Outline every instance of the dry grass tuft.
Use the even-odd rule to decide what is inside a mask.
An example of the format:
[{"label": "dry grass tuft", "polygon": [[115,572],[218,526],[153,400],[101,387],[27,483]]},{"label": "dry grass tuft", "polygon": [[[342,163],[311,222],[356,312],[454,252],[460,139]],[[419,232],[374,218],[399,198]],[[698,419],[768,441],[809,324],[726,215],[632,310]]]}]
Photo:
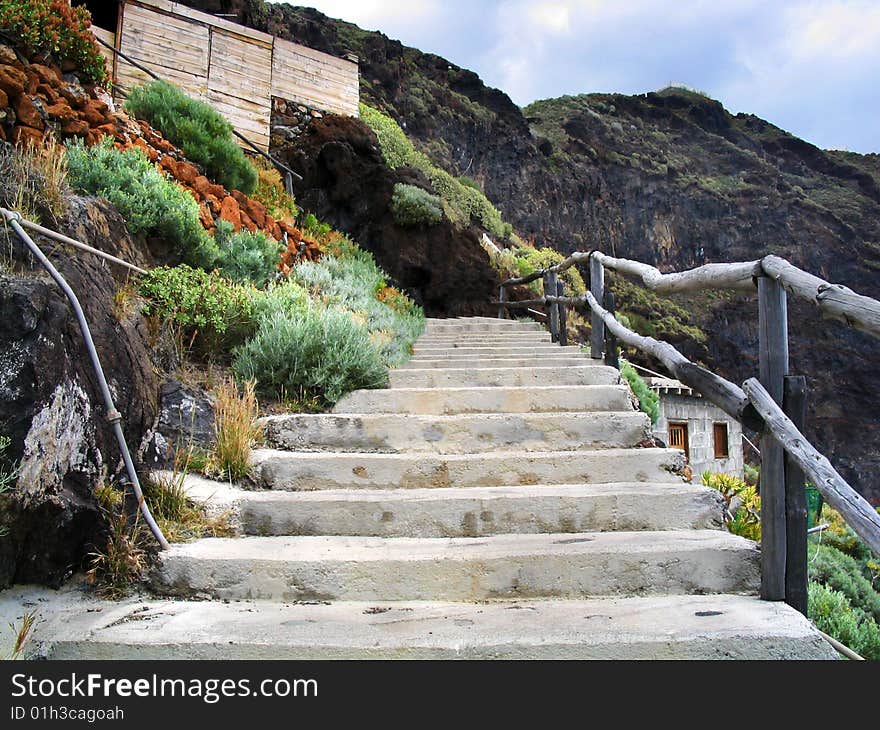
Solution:
[{"label": "dry grass tuft", "polygon": [[215,430],[216,442],[212,462],[213,470],[231,482],[245,478],[250,473],[250,461],[252,448],[261,438],[262,432],[257,423],[259,415],[259,407],[255,392],[256,382],[248,381],[241,390],[235,380],[227,379],[216,389],[215,418]]},{"label": "dry grass tuft", "polygon": [[89,581],[96,586],[100,596],[112,600],[118,600],[126,596],[134,584],[142,580],[147,564],[145,551],[141,546],[145,539],[145,533],[137,515],[130,527],[121,503],[116,510],[108,513],[110,524],[110,531],[104,548],[91,553],[91,566],[87,573]]}]

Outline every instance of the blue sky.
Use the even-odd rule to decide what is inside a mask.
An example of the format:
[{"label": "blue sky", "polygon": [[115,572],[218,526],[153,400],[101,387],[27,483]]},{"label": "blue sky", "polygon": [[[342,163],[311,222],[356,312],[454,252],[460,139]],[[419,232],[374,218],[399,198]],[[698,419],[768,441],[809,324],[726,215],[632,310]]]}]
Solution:
[{"label": "blue sky", "polygon": [[503,89],[520,106],[541,98],[592,92],[644,93],[677,82],[705,91],[734,112],[751,112],[821,147],[880,153],[880,0],[408,0],[401,2],[374,0],[300,0],[325,13],[383,33],[406,44],[444,56],[456,64],[476,71],[488,85]]}]

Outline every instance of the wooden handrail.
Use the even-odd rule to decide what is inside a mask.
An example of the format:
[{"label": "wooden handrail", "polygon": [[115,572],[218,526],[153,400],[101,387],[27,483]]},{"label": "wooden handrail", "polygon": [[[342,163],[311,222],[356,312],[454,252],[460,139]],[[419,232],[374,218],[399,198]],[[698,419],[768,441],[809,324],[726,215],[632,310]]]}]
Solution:
[{"label": "wooden handrail", "polygon": [[[827,317],[845,322],[856,329],[880,337],[880,302],[839,285],[832,284],[799,269],[781,257],[769,256],[759,261],[729,264],[709,264],[686,272],[665,274],[648,265],[595,252],[575,253],[558,265],[501,284],[503,294],[495,304],[502,308],[546,307],[551,314],[562,306],[589,307],[593,315],[593,329],[602,328],[619,340],[657,358],[675,377],[750,429],[763,431],[770,437],[766,449],[771,455],[777,443],[780,457],[765,465],[767,482],[764,550],[762,554],[762,597],[771,601],[784,598],[804,612],[806,598],[796,599],[794,587],[807,580],[801,541],[786,532],[806,530],[805,518],[795,504],[786,507],[785,492],[793,495],[803,487],[803,473],[810,477],[829,504],[836,509],[870,549],[880,556],[880,516],[806,439],[792,418],[804,408],[802,391],[798,410],[789,400],[791,381],[798,381],[803,392],[803,378],[788,377],[788,350],[786,292],[811,302]],[[758,291],[761,326],[761,370],[767,386],[752,378],[741,388],[689,360],[670,344],[637,334],[620,323],[600,302],[604,292],[601,272],[606,268],[641,279],[646,287],[661,294],[714,290]],[[547,286],[549,280],[580,262],[591,264],[591,290],[581,297],[555,296]],[[530,283],[544,277],[545,296],[518,302],[507,302],[505,287]],[[602,358],[603,337],[593,338],[592,357]]]},{"label": "wooden handrail", "polygon": [[830,505],[842,515],[847,523],[875,554],[880,555],[880,516],[865,499],[854,490],[833,467],[827,458],[815,449],[785,414],[758,380],[750,379],[744,384],[743,389],[767,428],[810,478]]},{"label": "wooden handrail", "polygon": [[816,305],[827,318],[841,321],[861,331],[880,337],[880,301],[856,293],[844,286],[830,283],[820,278],[803,271],[782,258],[775,256],[769,256],[761,261],[762,270],[768,277],[778,280],[786,291]]},{"label": "wooden handrail", "polygon": [[826,317],[844,322],[855,328],[880,338],[880,301],[858,294],[845,286],[831,283],[802,270],[780,257],[768,256],[759,261],[725,264],[708,264],[688,271],[665,274],[655,267],[632,260],[612,257],[596,251],[590,253],[576,252],[559,264],[524,277],[502,281],[501,288],[531,283],[550,273],[558,274],[578,264],[586,264],[592,259],[598,260],[604,267],[622,274],[639,277],[646,287],[657,293],[666,294],[712,290],[755,291],[755,280],[763,275],[780,282],[787,292],[817,306]]}]

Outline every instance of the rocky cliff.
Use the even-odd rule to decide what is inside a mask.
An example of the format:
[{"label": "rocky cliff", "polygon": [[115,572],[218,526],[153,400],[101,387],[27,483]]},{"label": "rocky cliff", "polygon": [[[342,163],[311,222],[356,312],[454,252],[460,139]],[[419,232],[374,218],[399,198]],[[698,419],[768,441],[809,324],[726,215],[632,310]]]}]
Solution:
[{"label": "rocky cliff", "polygon": [[[749,260],[773,252],[812,272],[877,298],[880,293],[880,156],[821,150],[750,114],[731,115],[718,102],[687,90],[673,88],[638,96],[595,94],[542,101],[521,110],[502,92],[486,87],[475,74],[439,57],[305,8],[247,0],[192,0],[187,3],[212,12],[237,13],[239,21],[333,54],[354,53],[361,58],[362,99],[385,110],[403,125],[418,146],[452,174],[472,176],[522,236],[565,252],[595,248],[649,262],[671,271],[716,261]],[[806,374],[811,382],[810,435],[853,482],[879,504],[877,430],[880,399],[875,370],[880,354],[880,343],[839,326],[818,321],[814,312],[794,305],[791,327],[793,371]],[[755,373],[757,345],[755,300],[721,296],[682,302],[694,313],[692,323],[707,333],[706,343],[684,342],[679,346],[738,382]],[[395,253],[384,251],[385,266]]]}]

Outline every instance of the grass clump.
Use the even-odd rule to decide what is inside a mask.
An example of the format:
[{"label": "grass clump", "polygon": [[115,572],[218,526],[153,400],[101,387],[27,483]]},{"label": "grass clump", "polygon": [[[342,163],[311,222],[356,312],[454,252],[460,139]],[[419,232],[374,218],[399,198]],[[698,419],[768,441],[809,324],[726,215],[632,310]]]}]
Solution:
[{"label": "grass clump", "polygon": [[261,158],[256,163],[258,181],[255,191],[251,194],[251,198],[259,202],[266,207],[267,214],[278,220],[282,220],[286,218],[296,218],[300,212],[296,204],[295,198],[287,193],[281,174],[277,169]]},{"label": "grass clump", "polygon": [[230,537],[233,533],[227,513],[212,517],[207,516],[204,508],[192,501],[187,495],[184,482],[187,471],[176,468],[173,473],[158,477],[154,475],[143,484],[145,498],[150,506],[153,516],[169,543],[187,542],[203,538]]},{"label": "grass clump", "polygon": [[873,617],[858,608],[854,607],[843,593],[816,582],[810,582],[809,587],[809,617],[820,630],[833,637],[866,659],[880,660],[880,627]]},{"label": "grass clump", "polygon": [[159,237],[175,246],[186,263],[209,269],[216,263],[219,254],[216,243],[200,224],[198,204],[190,193],[156,169],[139,149],[117,150],[110,139],[106,137],[98,144],[88,148],[80,139],[67,146],[67,161],[71,185],[84,193],[101,196],[113,203],[125,219],[130,232]]},{"label": "grass clump", "polygon": [[209,104],[191,98],[180,89],[164,81],[155,81],[132,89],[125,103],[126,112],[137,118],[145,120],[158,130],[171,142],[182,149],[187,158],[201,165],[209,177],[230,190],[238,190],[248,195],[256,190],[258,181],[257,171],[246,157],[233,136],[231,123]]},{"label": "grass clump", "polygon": [[638,373],[631,364],[624,360],[620,361],[620,370],[622,377],[626,380],[639,403],[639,407],[641,411],[648,415],[653,425],[659,421],[660,415],[660,400],[658,394],[650,388],[645,381]]},{"label": "grass clump", "polygon": [[95,585],[100,596],[112,600],[119,600],[127,595],[134,585],[142,580],[147,566],[147,555],[142,546],[145,541],[145,532],[140,522],[140,517],[137,513],[130,524],[120,500],[118,508],[108,512],[109,528],[107,539],[103,547],[95,550],[90,556],[90,565],[87,575],[90,582]]},{"label": "grass clump", "polygon": [[76,69],[84,83],[100,84],[108,78],[105,60],[91,31],[91,15],[84,6],[72,7],[67,0],[0,0],[0,26],[8,38],[14,39],[16,45],[27,56],[44,55],[58,63],[70,62]]},{"label": "grass clump", "polygon": [[406,166],[421,170],[429,179],[434,190],[442,200],[444,211],[452,222],[463,226],[469,225],[472,219],[496,238],[509,239],[513,233],[513,227],[504,222],[499,212],[471,180],[466,184],[435,165],[425,154],[418,152],[397,123],[388,116],[365,104],[360,104],[360,117],[376,135],[386,164],[393,169]]},{"label": "grass clump", "polygon": [[257,382],[260,392],[282,401],[292,399],[331,407],[349,392],[359,389],[381,388],[387,385],[388,377],[379,352],[371,341],[367,328],[352,317],[351,313],[337,307],[325,307],[313,302],[299,316],[291,316],[283,310],[273,312],[264,318],[256,335],[238,349],[233,364],[234,371],[240,380]]},{"label": "grass clump", "polygon": [[404,227],[435,226],[443,220],[443,208],[440,198],[416,186],[398,183],[394,189],[391,205],[392,213],[397,224]]},{"label": "grass clump", "polygon": [[[516,273],[520,278],[561,264],[567,257],[552,248],[537,248],[529,246],[522,246],[513,249],[517,269]],[[560,275],[561,280],[565,283],[567,295],[575,296],[583,296],[587,290],[581,274],[572,266]],[[543,295],[542,281],[533,282],[530,286],[536,293]]]},{"label": "grass clump", "polygon": [[174,268],[162,267],[154,269],[142,277],[139,292],[146,300],[143,313],[170,329],[180,353],[193,352],[210,360],[224,360],[233,348],[246,340],[256,330],[255,311],[257,294],[252,287],[232,283],[216,272],[209,273],[183,265]]},{"label": "grass clump", "polygon": [[215,392],[215,444],[211,462],[212,469],[222,474],[223,478],[231,482],[237,481],[247,476],[250,471],[250,460],[252,447],[260,439],[262,431],[257,424],[259,409],[255,391],[256,385],[255,381],[248,381],[240,390],[237,383],[231,379],[223,382]]},{"label": "grass clump", "polygon": [[10,210],[20,212],[22,216],[35,222],[57,224],[66,212],[65,198],[69,192],[67,181],[68,174],[64,147],[47,138],[40,144],[30,142],[22,148],[15,148],[7,144],[0,144],[0,204]]}]

